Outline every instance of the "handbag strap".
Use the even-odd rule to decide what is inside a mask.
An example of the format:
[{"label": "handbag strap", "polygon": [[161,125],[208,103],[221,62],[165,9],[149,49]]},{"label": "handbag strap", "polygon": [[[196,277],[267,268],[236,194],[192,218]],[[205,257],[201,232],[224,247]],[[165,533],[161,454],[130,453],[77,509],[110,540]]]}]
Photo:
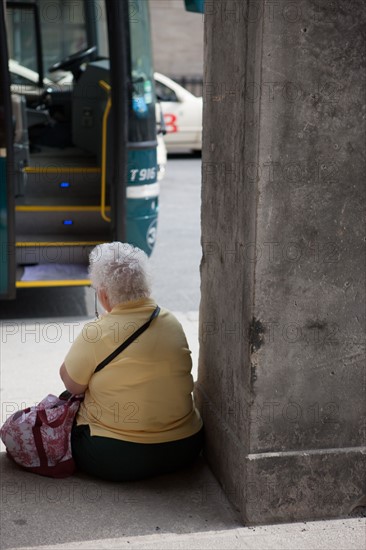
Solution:
[{"label": "handbag strap", "polygon": [[96,367],[94,374],[98,372],[103,368],[117,356],[139,336],[149,327],[153,319],[154,319],[159,315],[161,307],[157,306],[147,322],[138,329],[128,338],[115,350]]}]

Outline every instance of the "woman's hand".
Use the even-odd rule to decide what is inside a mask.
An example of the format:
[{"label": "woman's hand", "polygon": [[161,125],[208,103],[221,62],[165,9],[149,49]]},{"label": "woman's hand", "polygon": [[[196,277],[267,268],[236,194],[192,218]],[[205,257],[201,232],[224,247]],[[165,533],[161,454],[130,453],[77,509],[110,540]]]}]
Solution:
[{"label": "woman's hand", "polygon": [[70,393],[74,395],[83,394],[88,387],[88,385],[81,385],[73,381],[68,374],[64,363],[63,363],[60,369],[60,376],[65,386],[65,387]]}]

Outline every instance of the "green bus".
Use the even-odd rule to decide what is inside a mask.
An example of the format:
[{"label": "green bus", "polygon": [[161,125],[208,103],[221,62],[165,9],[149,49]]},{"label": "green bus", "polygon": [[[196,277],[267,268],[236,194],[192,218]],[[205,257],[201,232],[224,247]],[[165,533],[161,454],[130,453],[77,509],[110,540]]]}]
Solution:
[{"label": "green bus", "polygon": [[89,285],[87,273],[88,256],[91,249],[100,242],[122,241],[134,244],[150,255],[155,244],[159,202],[155,100],[148,1],[144,0],[32,0],[20,2],[9,0],[0,8],[0,299],[15,299],[17,288],[52,286]]}]

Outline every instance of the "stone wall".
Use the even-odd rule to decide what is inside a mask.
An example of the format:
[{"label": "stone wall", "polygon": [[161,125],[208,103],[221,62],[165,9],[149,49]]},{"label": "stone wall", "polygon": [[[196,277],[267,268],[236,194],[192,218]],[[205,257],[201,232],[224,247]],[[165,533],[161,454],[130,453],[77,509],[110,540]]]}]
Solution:
[{"label": "stone wall", "polygon": [[268,2],[223,0],[207,4],[205,19],[205,73],[202,210],[202,240],[199,377],[195,395],[206,424],[206,456],[232,502],[240,509],[244,521],[252,523],[346,516],[357,506],[365,492],[365,223],[362,210],[365,204],[364,166],[365,120],[364,88],[365,66],[363,29],[366,22],[366,4],[361,0],[308,0]]}]

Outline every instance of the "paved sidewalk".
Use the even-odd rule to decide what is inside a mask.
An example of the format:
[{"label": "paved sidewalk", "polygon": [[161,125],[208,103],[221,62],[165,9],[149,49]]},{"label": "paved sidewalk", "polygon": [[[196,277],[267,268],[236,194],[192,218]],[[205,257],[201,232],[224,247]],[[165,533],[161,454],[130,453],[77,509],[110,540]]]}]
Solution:
[{"label": "paved sidewalk", "polygon": [[[0,457],[1,487],[0,549],[49,549],[152,548],[193,549],[197,548],[224,549],[259,549],[360,550],[365,548],[365,519],[357,518],[254,527],[243,526],[237,512],[232,508],[204,460],[199,460],[193,469],[140,482],[115,484],[101,481],[79,474],[63,480],[44,478],[19,470],[6,456],[2,445]],[[72,340],[73,330],[76,336],[87,319],[81,317],[31,321],[3,321],[1,328],[1,423],[13,411],[38,402],[48,393],[59,393],[63,388],[57,372]],[[194,367],[193,374],[196,379],[198,355],[198,312],[175,313],[184,327],[192,352]]]}]

